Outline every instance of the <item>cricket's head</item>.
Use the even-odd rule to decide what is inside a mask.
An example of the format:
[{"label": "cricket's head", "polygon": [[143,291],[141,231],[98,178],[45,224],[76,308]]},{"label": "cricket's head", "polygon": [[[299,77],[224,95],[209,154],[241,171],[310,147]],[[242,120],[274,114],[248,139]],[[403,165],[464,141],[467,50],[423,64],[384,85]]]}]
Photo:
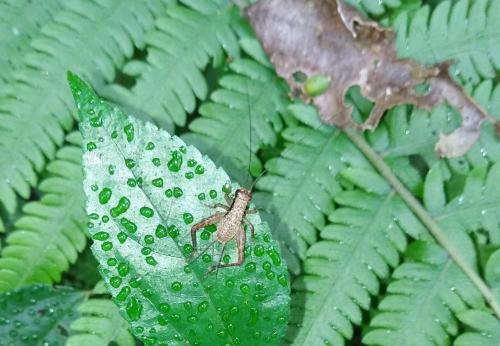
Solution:
[{"label": "cricket's head", "polygon": [[240,188],[236,191],[235,196],[236,200],[237,199],[246,201],[248,204],[252,198],[252,194],[251,190],[244,188]]}]

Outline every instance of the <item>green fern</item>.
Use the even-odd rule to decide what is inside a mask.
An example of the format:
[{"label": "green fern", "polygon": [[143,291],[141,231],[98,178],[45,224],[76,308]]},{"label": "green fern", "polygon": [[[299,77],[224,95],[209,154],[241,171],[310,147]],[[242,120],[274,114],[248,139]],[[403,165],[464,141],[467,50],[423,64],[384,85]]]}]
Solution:
[{"label": "green fern", "polygon": [[71,96],[66,86],[65,71],[71,68],[88,77],[97,86],[113,80],[115,76],[115,68],[123,65],[127,57],[131,57],[134,51],[134,46],[144,47],[144,33],[153,27],[155,17],[165,9],[162,0],[152,0],[138,2],[134,0],[113,0],[93,1],[68,2],[66,10],[59,13],[41,29],[40,33],[33,38],[20,67],[12,72],[12,81],[0,91],[0,173],[0,201],[9,213],[13,213],[17,205],[16,194],[26,199],[37,182],[37,172],[41,172],[45,164],[45,157],[53,158],[58,146],[62,145],[64,133],[72,128],[74,121],[74,116],[71,111]]},{"label": "green fern", "polygon": [[[84,210],[84,197],[82,185],[81,148],[71,144],[63,147],[57,152],[56,159],[47,166],[48,177],[41,182],[39,189],[43,194],[41,200],[26,204],[23,209],[23,214],[15,223],[15,230],[10,233],[7,238],[7,245],[2,251],[2,256],[0,260],[0,291],[8,290],[32,283],[45,283],[58,282],[61,277],[61,273],[67,270],[70,264],[75,262],[79,253],[86,245],[85,228],[86,216]],[[79,141],[78,133],[73,133],[67,139],[77,145]]]},{"label": "green fern", "polygon": [[424,63],[435,63],[452,59],[459,62],[453,71],[454,75],[464,83],[470,83],[477,85],[482,79],[494,79],[500,68],[500,49],[496,43],[499,32],[497,22],[500,11],[500,0],[461,0],[456,2],[447,0],[442,2],[431,12],[429,5],[422,7],[415,13],[411,15],[404,13],[394,21],[393,27],[398,31],[397,44],[398,52],[401,57],[410,57]]},{"label": "green fern", "polygon": [[369,0],[343,0],[347,3],[372,16],[379,17],[402,7],[414,6],[420,3],[422,0],[381,0],[377,1]]},{"label": "green fern", "polygon": [[156,23],[157,30],[147,34],[148,54],[146,63],[135,61],[131,62],[125,66],[124,73],[131,75],[141,75],[136,84],[129,93],[123,94],[128,100],[123,102],[149,115],[166,129],[172,130],[174,125],[182,126],[186,124],[187,113],[192,113],[195,109],[197,100],[205,99],[208,87],[202,72],[211,60],[218,66],[223,61],[226,53],[231,59],[239,56],[239,48],[236,36],[232,28],[239,18],[237,8],[227,5],[227,1],[205,0],[181,0],[187,6],[172,6],[168,8],[166,16],[159,19]]},{"label": "green fern", "polygon": [[[218,81],[221,87],[213,92],[211,96],[211,102],[207,102],[200,106],[199,112],[202,116],[195,119],[190,123],[189,128],[192,132],[184,137],[187,141],[203,149],[204,153],[210,156],[216,165],[224,167],[233,178],[243,184],[248,183],[248,169],[258,174],[261,164],[256,154],[261,148],[276,146],[278,138],[277,134],[282,128],[282,122],[280,114],[285,109],[287,102],[286,93],[287,89],[284,85],[269,68],[249,59],[238,59],[229,66],[233,73],[224,76]],[[245,44],[251,45],[251,41],[247,40]],[[251,152],[253,157],[248,158]]]},{"label": "green fern", "polygon": [[[410,345],[414,346],[439,345],[450,344],[450,335],[457,335],[459,330],[458,322],[453,315],[465,311],[468,305],[477,308],[483,308],[484,304],[479,291],[439,246],[432,243],[414,242],[408,249],[406,253],[407,261],[397,268],[392,277],[392,281],[387,288],[388,296],[382,300],[379,306],[380,312],[371,321],[371,327],[376,329],[367,332],[362,341],[368,345]],[[468,238],[461,238],[465,243],[470,242]]]},{"label": "green fern", "polygon": [[461,313],[457,316],[459,320],[472,330],[470,330],[465,332],[456,339],[454,343],[455,346],[475,346],[496,345],[500,345],[500,321],[487,312],[479,310],[469,310]]},{"label": "green fern", "polygon": [[8,80],[12,69],[19,67],[22,57],[29,49],[29,44],[32,37],[37,35],[41,26],[50,21],[53,15],[62,8],[64,1],[60,0],[35,1],[23,0],[0,0],[0,83]]},{"label": "green fern", "polygon": [[[128,330],[128,323],[120,316],[118,307],[110,300],[105,298],[92,297],[76,307],[76,311],[79,313],[79,317],[70,323],[71,336],[66,340],[66,346],[86,346],[90,345],[97,346],[106,346],[113,342],[120,346],[131,346],[135,345],[134,339]],[[102,281],[93,290],[92,294],[97,295],[108,295]]]}]

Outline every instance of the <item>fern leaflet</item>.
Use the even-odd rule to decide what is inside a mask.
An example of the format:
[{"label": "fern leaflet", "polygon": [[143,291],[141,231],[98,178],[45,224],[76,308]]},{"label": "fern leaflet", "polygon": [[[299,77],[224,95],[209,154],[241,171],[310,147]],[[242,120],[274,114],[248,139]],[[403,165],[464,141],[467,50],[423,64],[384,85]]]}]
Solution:
[{"label": "fern leaflet", "polygon": [[500,321],[487,312],[480,310],[469,310],[459,313],[457,317],[459,320],[471,329],[471,330],[465,332],[458,336],[454,343],[455,346],[473,346],[496,345],[500,344]]},{"label": "fern leaflet", "polygon": [[[58,151],[56,160],[52,161],[47,167],[48,177],[42,181],[39,188],[43,195],[40,201],[30,202],[23,207],[23,214],[15,223],[15,230],[7,236],[7,245],[2,251],[0,259],[0,291],[8,290],[32,283],[45,283],[58,282],[63,271],[67,270],[70,264],[75,262],[80,251],[84,248],[86,241],[84,230],[86,218],[84,210],[84,198],[82,186],[83,179],[81,169],[81,149],[74,145],[66,145]],[[73,134],[68,139],[74,142],[78,141],[79,137]]]}]

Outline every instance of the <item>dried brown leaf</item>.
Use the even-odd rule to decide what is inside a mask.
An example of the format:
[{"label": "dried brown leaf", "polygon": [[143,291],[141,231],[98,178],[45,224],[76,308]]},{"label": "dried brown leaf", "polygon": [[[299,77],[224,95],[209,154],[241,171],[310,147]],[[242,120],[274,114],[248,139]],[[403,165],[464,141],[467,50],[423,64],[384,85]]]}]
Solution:
[{"label": "dried brown leaf", "polygon": [[[363,130],[376,128],[385,110],[399,104],[413,104],[428,110],[445,101],[460,112],[462,116],[462,123],[460,128],[450,134],[441,134],[435,149],[439,156],[454,157],[464,155],[479,138],[481,124],[486,120],[495,121],[448,75],[449,62],[427,67],[409,59],[398,59],[394,43],[394,32],[390,29],[381,27],[375,22],[367,20],[355,9],[340,1],[330,0],[262,0],[247,9],[246,14],[280,76],[284,78],[304,99],[309,100],[304,91],[303,84],[296,82],[294,77],[298,73],[304,73],[308,76],[322,75],[331,78],[332,82],[326,92],[311,100],[318,108],[323,121],[343,128],[347,127]],[[359,85],[364,95],[374,102],[374,107],[368,119],[361,126],[352,120],[350,107],[344,103],[344,97],[348,89],[354,85]],[[417,92],[416,88],[424,83],[430,86],[428,92],[422,95]]]}]

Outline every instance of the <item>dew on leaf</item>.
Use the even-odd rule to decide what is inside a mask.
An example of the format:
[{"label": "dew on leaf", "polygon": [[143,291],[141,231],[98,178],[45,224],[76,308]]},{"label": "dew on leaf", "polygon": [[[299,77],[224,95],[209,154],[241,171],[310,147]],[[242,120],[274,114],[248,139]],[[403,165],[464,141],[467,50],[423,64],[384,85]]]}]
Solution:
[{"label": "dew on leaf", "polygon": [[165,190],[165,193],[164,193],[167,198],[169,198],[173,196],[173,191],[170,189]]},{"label": "dew on leaf", "polygon": [[258,257],[262,257],[260,256],[264,255],[265,251],[264,247],[261,245],[256,245],[254,248],[254,254]]},{"label": "dew on leaf", "polygon": [[131,287],[135,288],[139,287],[141,282],[141,278],[134,278],[130,279],[129,283]]},{"label": "dew on leaf", "polygon": [[183,215],[183,219],[186,224],[191,224],[193,221],[193,215],[189,213],[184,213]]},{"label": "dew on leaf", "polygon": [[231,191],[231,187],[229,183],[227,183],[222,186],[222,191],[225,193],[229,193]]},{"label": "dew on leaf", "polygon": [[130,267],[128,263],[124,262],[120,262],[118,266],[117,270],[120,276],[124,277],[128,275],[130,271]]},{"label": "dew on leaf", "polygon": [[147,288],[143,290],[142,293],[143,296],[149,299],[150,298],[153,296],[153,293],[151,289]]},{"label": "dew on leaf", "polygon": [[103,123],[102,122],[102,118],[101,116],[98,116],[90,118],[90,125],[95,128],[102,127]]},{"label": "dew on leaf", "polygon": [[187,166],[191,168],[195,166],[196,166],[197,162],[196,160],[192,159],[191,159],[187,161]]},{"label": "dew on leaf", "polygon": [[88,151],[92,151],[96,149],[97,149],[97,145],[93,142],[88,142],[90,143],[87,143],[86,147]]},{"label": "dew on leaf", "polygon": [[135,233],[137,230],[137,225],[133,222],[126,218],[121,218],[120,223],[125,229],[127,231],[130,233]]},{"label": "dew on leaf", "polygon": [[214,199],[217,198],[217,192],[214,190],[210,190],[209,194],[210,198]]},{"label": "dew on leaf", "polygon": [[143,185],[143,179],[144,178],[140,177],[138,178],[137,179],[137,186],[142,187]]},{"label": "dew on leaf", "polygon": [[116,297],[117,300],[120,301],[125,301],[129,294],[130,294],[131,290],[132,289],[128,286],[124,286],[120,291]]},{"label": "dew on leaf", "polygon": [[206,263],[208,263],[212,262],[212,256],[208,254],[204,254],[202,257],[202,261]]},{"label": "dew on leaf", "polygon": [[256,264],[252,262],[245,264],[245,271],[249,272],[250,273],[255,272],[256,270]]},{"label": "dew on leaf", "polygon": [[129,317],[130,321],[138,321],[141,316],[143,308],[142,304],[137,298],[133,297],[132,297],[127,304],[126,309],[127,316]]},{"label": "dew on leaf", "polygon": [[127,185],[130,187],[135,187],[137,184],[136,180],[132,178],[129,178],[127,181]]},{"label": "dew on leaf", "polygon": [[209,303],[206,301],[202,301],[197,307],[198,312],[202,313],[207,311],[209,306]]},{"label": "dew on leaf", "polygon": [[203,166],[199,165],[195,168],[195,173],[199,175],[200,175],[204,174],[205,170]]},{"label": "dew on leaf", "polygon": [[103,215],[101,219],[103,223],[107,223],[109,220],[109,216],[105,215]]},{"label": "dew on leaf", "polygon": [[266,278],[270,280],[273,280],[275,277],[275,273],[271,271],[270,271],[266,273]]},{"label": "dew on leaf", "polygon": [[107,264],[110,266],[115,266],[117,265],[117,261],[116,258],[110,258],[107,260]]},{"label": "dew on leaf", "polygon": [[104,204],[108,203],[111,198],[111,194],[113,193],[109,187],[105,187],[105,188],[100,191],[102,192],[99,192],[99,203]]},{"label": "dew on leaf", "polygon": [[117,131],[113,131],[111,135],[112,139],[116,139],[118,136],[118,132]]},{"label": "dew on leaf", "polygon": [[159,325],[164,326],[169,324],[167,323],[169,323],[167,318],[164,314],[160,314],[159,316],[158,314],[157,320]]},{"label": "dew on leaf", "polygon": [[174,225],[170,225],[168,228],[168,232],[170,236],[171,237],[175,239],[179,234],[180,233],[178,228]]},{"label": "dew on leaf", "polygon": [[87,225],[88,228],[90,229],[94,227],[94,224],[92,222],[88,222]]},{"label": "dew on leaf", "polygon": [[192,303],[189,301],[187,301],[183,303],[184,308],[188,311],[190,311],[192,308]]},{"label": "dew on leaf", "polygon": [[190,244],[185,244],[183,247],[183,252],[185,256],[186,256],[190,255],[193,251],[193,246]]},{"label": "dew on leaf", "polygon": [[122,244],[125,243],[126,239],[128,238],[127,234],[123,232],[119,232],[117,235],[117,236],[118,241]]},{"label": "dew on leaf", "polygon": [[91,190],[95,192],[96,191],[98,190],[98,186],[96,184],[92,184],[94,185],[91,185]]},{"label": "dew on leaf", "polygon": [[180,320],[180,315],[175,313],[170,315],[170,319],[174,322],[176,322]]},{"label": "dew on leaf", "polygon": [[151,254],[152,250],[150,247],[143,247],[141,250],[142,255],[146,256],[150,254]]},{"label": "dew on leaf", "polygon": [[95,233],[92,237],[92,239],[102,241],[109,239],[109,234],[106,232],[102,231]]},{"label": "dew on leaf", "polygon": [[155,148],[155,144],[152,142],[148,142],[146,146],[146,150],[153,150]]},{"label": "dew on leaf", "polygon": [[123,280],[119,277],[115,276],[116,277],[111,277],[109,282],[112,287],[117,288],[121,285],[122,281]]},{"label": "dew on leaf", "polygon": [[215,224],[211,224],[204,227],[205,230],[210,232],[213,233],[217,231],[217,225]]},{"label": "dew on leaf", "polygon": [[241,284],[240,287],[240,291],[245,294],[249,293],[250,289],[249,285],[247,284]]},{"label": "dew on leaf", "polygon": [[154,237],[151,235],[146,235],[144,238],[145,243],[149,245],[154,243]]},{"label": "dew on leaf", "polygon": [[158,306],[158,310],[162,312],[163,313],[167,313],[170,309],[170,305],[167,303],[160,303]]},{"label": "dew on leaf", "polygon": [[199,200],[205,200],[206,197],[204,193],[199,193],[201,194],[197,194],[199,195],[197,196]]},{"label": "dew on leaf", "polygon": [[269,243],[271,240],[270,235],[267,233],[266,232],[263,236],[263,240],[267,243]]},{"label": "dew on leaf", "polygon": [[109,165],[108,168],[108,172],[110,175],[114,175],[115,171],[115,169],[114,165]]},{"label": "dew on leaf", "polygon": [[175,291],[181,291],[182,289],[182,284],[180,282],[176,281],[171,284],[171,288]]},{"label": "dew on leaf", "polygon": [[101,247],[103,251],[109,251],[113,248],[113,244],[111,242],[107,241],[103,243],[102,243]]},{"label": "dew on leaf", "polygon": [[230,288],[234,287],[235,284],[233,280],[232,279],[228,279],[227,281],[226,279],[225,285]]},{"label": "dew on leaf", "polygon": [[202,240],[206,240],[210,239],[211,235],[212,234],[208,231],[204,230],[201,234],[200,237]]},{"label": "dew on leaf", "polygon": [[188,173],[185,173],[185,177],[188,179],[192,179],[194,177],[194,173],[190,172],[186,172]]},{"label": "dew on leaf", "polygon": [[272,261],[275,266],[279,266],[281,263],[281,258],[278,252],[274,247],[270,247],[267,251],[268,256],[270,257]]},{"label": "dew on leaf", "polygon": [[285,287],[288,285],[288,280],[286,275],[285,274],[281,274],[279,275],[278,275],[277,279],[279,284]]},{"label": "dew on leaf", "polygon": [[118,205],[110,210],[110,214],[112,217],[116,217],[124,213],[129,209],[130,205],[130,201],[129,199],[125,197],[121,197],[119,200]]},{"label": "dew on leaf", "polygon": [[189,315],[191,316],[188,316],[187,320],[189,321],[187,322],[194,323],[197,321],[197,317],[193,315]]},{"label": "dew on leaf", "polygon": [[96,213],[92,213],[88,215],[88,218],[93,220],[97,220],[99,217],[100,216]]},{"label": "dew on leaf", "polygon": [[141,207],[140,210],[140,214],[145,217],[147,218],[151,218],[154,214],[154,212],[151,208],[147,207]]},{"label": "dew on leaf", "polygon": [[168,232],[164,225],[159,224],[156,228],[155,233],[156,237],[160,238],[164,238],[168,236]]},{"label": "dew on leaf", "polygon": [[178,198],[182,196],[183,195],[183,191],[182,189],[178,187],[174,187],[173,190],[173,194],[175,198]]},{"label": "dew on leaf", "polygon": [[152,180],[152,185],[159,188],[163,187],[163,179],[161,178],[157,178]]},{"label": "dew on leaf", "polygon": [[132,142],[134,138],[134,128],[133,124],[129,124],[124,127],[124,131],[126,135],[127,140],[128,142]]},{"label": "dew on leaf", "polygon": [[149,256],[147,257],[146,258],[146,263],[150,265],[150,266],[154,266],[158,264],[158,263],[153,256]]},{"label": "dew on leaf", "polygon": [[171,157],[167,164],[168,169],[172,172],[179,172],[182,166],[183,158],[182,159],[182,154],[178,151],[172,151],[171,153]]},{"label": "dew on leaf", "polygon": [[230,259],[230,256],[228,255],[224,255],[222,260],[224,264],[225,262],[226,264],[229,263]]},{"label": "dew on leaf", "polygon": [[132,169],[136,164],[134,160],[132,159],[125,159],[125,164],[127,168]]},{"label": "dew on leaf", "polygon": [[161,160],[158,158],[153,158],[152,161],[153,165],[157,166],[157,167],[161,165]]}]

